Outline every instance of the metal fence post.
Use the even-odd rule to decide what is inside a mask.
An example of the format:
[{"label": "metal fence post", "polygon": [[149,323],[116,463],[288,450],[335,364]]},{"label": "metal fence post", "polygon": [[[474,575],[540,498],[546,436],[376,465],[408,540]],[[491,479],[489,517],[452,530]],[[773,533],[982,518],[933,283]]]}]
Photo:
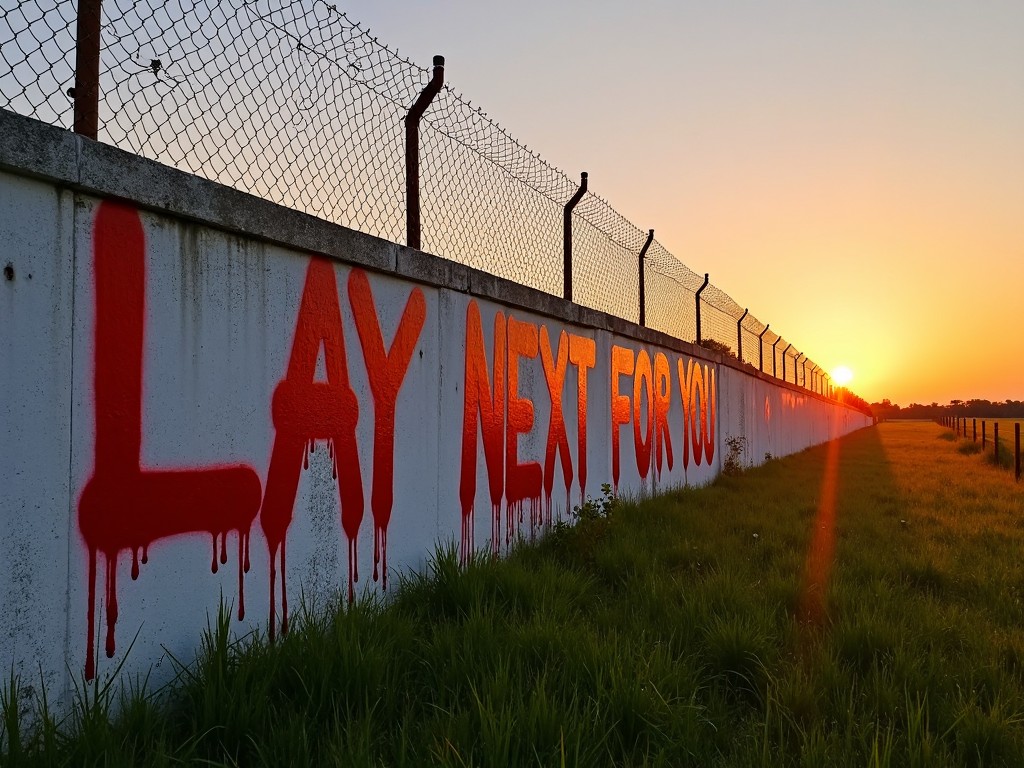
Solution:
[{"label": "metal fence post", "polygon": [[73,120],[74,132],[95,140],[98,132],[99,70],[101,25],[101,0],[79,0],[76,27],[76,56],[74,85],[70,93],[74,101],[74,116]]},{"label": "metal fence post", "polygon": [[407,209],[407,246],[419,250],[421,246],[420,198],[419,181],[419,126],[421,118],[430,103],[442,88],[444,80],[444,57],[436,54],[433,58],[433,71],[431,79],[410,108],[406,118],[406,187]]},{"label": "metal fence post", "polygon": [[776,351],[776,347],[781,340],[782,336],[778,336],[776,340],[772,345],[773,354],[772,363],[772,375],[777,378],[776,359],[777,358]]},{"label": "metal fence post", "polygon": [[787,381],[786,374],[786,356],[788,351],[793,345],[791,342],[782,352],[782,377],[783,381]]},{"label": "metal fence post", "polygon": [[697,291],[695,295],[696,313],[696,342],[699,344],[702,340],[700,299],[701,293],[705,290],[709,283],[709,274],[705,273],[703,284]]},{"label": "metal fence post", "polygon": [[588,172],[582,172],[580,186],[563,208],[563,243],[564,261],[563,265],[564,285],[563,294],[565,299],[571,302],[573,298],[572,241],[572,212],[587,190],[588,184]]},{"label": "metal fence post", "polygon": [[770,327],[770,323],[765,326],[763,331],[758,335],[759,341],[759,370],[764,373],[763,358],[763,338],[764,334],[768,331]]},{"label": "metal fence post", "polygon": [[650,229],[648,235],[647,239],[639,254],[638,274],[639,278],[639,324],[646,328],[645,278],[645,266],[644,264],[645,256],[654,238],[654,229]]},{"label": "metal fence post", "polygon": [[742,322],[749,312],[749,308],[745,308],[743,314],[737,322],[737,356],[739,361],[743,363],[742,342]]},{"label": "metal fence post", "polygon": [[799,380],[799,369],[798,365],[801,358],[805,357],[805,353],[801,352],[794,360],[794,384],[798,386],[800,385]]}]

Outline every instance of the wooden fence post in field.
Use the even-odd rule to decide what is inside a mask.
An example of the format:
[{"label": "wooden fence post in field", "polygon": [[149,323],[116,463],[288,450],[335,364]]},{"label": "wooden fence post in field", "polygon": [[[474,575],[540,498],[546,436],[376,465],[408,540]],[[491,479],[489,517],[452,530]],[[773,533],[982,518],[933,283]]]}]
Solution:
[{"label": "wooden fence post in field", "polygon": [[1015,477],[1016,481],[1019,481],[1021,476],[1021,466],[1020,443],[1020,424],[1018,421],[1015,425]]},{"label": "wooden fence post in field", "polygon": [[984,419],[982,422],[982,448],[984,449],[987,445],[986,422]]},{"label": "wooden fence post in field", "polygon": [[977,420],[975,417],[972,421],[972,430],[973,442],[977,443]]},{"label": "wooden fence post in field", "polygon": [[998,466],[999,454],[999,423],[994,421],[994,459],[997,466]]}]

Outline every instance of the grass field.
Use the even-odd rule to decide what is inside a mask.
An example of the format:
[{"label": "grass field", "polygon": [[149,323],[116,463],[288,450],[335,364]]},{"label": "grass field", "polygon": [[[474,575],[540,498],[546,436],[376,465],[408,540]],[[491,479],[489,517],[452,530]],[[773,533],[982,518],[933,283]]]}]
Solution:
[{"label": "grass field", "polygon": [[440,553],[430,575],[406,581],[388,606],[368,602],[336,615],[305,615],[287,638],[271,647],[255,639],[229,646],[225,618],[213,619],[206,652],[175,689],[155,699],[132,698],[112,723],[103,696],[84,703],[62,732],[50,724],[31,732],[16,728],[17,713],[5,706],[6,764],[205,765],[686,766],[836,766],[1024,765],[1024,493],[1009,473],[960,452],[938,424],[892,422],[716,482],[637,505],[619,502],[593,505],[576,528],[559,530],[538,545],[522,546],[507,561],[480,560],[461,570],[451,552]]}]

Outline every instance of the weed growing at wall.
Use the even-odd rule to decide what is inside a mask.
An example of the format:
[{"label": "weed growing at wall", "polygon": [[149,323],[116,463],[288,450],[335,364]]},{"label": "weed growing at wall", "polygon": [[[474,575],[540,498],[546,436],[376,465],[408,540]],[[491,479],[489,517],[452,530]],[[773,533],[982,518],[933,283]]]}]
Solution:
[{"label": "weed growing at wall", "polygon": [[722,467],[722,472],[727,475],[737,475],[743,471],[743,467],[742,458],[746,450],[746,438],[743,436],[731,436],[724,439],[727,448],[727,452],[723,460]]}]

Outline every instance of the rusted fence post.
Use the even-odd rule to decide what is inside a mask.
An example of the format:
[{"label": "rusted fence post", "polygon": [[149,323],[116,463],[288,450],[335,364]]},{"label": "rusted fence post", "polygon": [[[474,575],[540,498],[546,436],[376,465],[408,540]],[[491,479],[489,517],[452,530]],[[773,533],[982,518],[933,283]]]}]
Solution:
[{"label": "rusted fence post", "polygon": [[421,248],[421,234],[419,172],[419,126],[422,116],[433,99],[441,90],[444,80],[444,57],[436,54],[433,58],[433,70],[431,79],[410,108],[406,118],[406,179],[407,217],[407,245],[418,250]]},{"label": "rusted fence post", "polygon": [[742,363],[743,361],[742,346],[742,322],[749,313],[749,308],[745,308],[743,314],[737,322],[737,354],[738,360]]},{"label": "rusted fence post", "polygon": [[74,132],[95,140],[98,132],[99,70],[101,22],[101,0],[79,0],[76,27],[76,63],[74,85],[70,94],[74,101]]},{"label": "rusted fence post", "polygon": [[759,370],[764,373],[763,358],[763,338],[764,334],[768,331],[770,327],[770,322],[759,335]]},{"label": "rusted fence post", "polygon": [[650,229],[648,235],[647,239],[639,254],[638,274],[639,280],[639,325],[646,327],[645,283],[645,256],[654,238],[654,229]]},{"label": "rusted fence post", "polygon": [[587,190],[588,184],[588,172],[582,172],[580,186],[563,208],[563,250],[564,254],[563,271],[564,281],[563,294],[565,299],[571,302],[573,298],[573,276],[572,259],[573,255],[572,228],[572,212]]},{"label": "rusted fence post", "polygon": [[705,273],[703,284],[697,291],[695,295],[696,315],[696,342],[699,344],[702,340],[701,315],[700,299],[701,293],[705,290],[709,283],[709,274]]}]

